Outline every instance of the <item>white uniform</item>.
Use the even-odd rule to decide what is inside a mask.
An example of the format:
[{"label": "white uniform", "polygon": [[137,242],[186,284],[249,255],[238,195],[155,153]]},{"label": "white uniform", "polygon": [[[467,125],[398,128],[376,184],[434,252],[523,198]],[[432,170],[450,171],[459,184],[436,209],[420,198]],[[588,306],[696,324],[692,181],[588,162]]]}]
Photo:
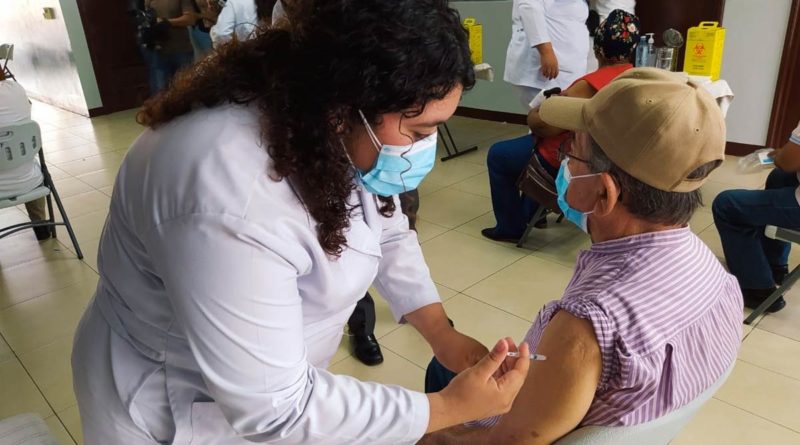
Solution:
[{"label": "white uniform", "polygon": [[395,444],[414,443],[424,434],[430,417],[426,395],[402,388],[362,382],[324,371],[340,342],[343,325],[372,282],[388,301],[396,318],[439,300],[415,234],[399,209],[389,218],[379,215],[376,197],[362,190],[353,191],[350,204],[361,204],[352,212],[345,250],[338,259],[327,256],[317,241],[315,224],[287,181],[275,182],[270,176],[271,160],[259,138],[258,115],[252,108],[231,105],[196,112],[142,135],[133,145],[120,169],[98,255],[100,278],[96,294],[77,332],[72,360],[74,380],[86,445],[117,444],[135,445],[163,441],[173,444]]},{"label": "white uniform", "polygon": [[245,40],[250,38],[258,25],[257,7],[254,0],[228,0],[218,16],[216,24],[211,28],[210,35],[214,46],[232,40],[234,36],[239,40]]},{"label": "white uniform", "polygon": [[[512,36],[508,46],[504,77],[505,81],[522,88],[525,92],[521,100],[527,109],[527,105],[539,91],[557,87],[565,89],[575,80],[586,73],[586,54],[588,50],[588,31],[585,25],[588,14],[588,7],[585,0],[514,0],[512,10]],[[541,74],[541,63],[539,53],[535,46],[550,41],[558,60],[559,74],[555,79],[549,80]]]},{"label": "white uniform", "polygon": [[[7,125],[29,120],[31,116],[31,105],[23,87],[14,80],[2,80],[0,84],[0,128]],[[43,177],[37,160],[32,161],[9,170],[0,170],[0,199],[18,196],[34,189],[43,183]]]}]

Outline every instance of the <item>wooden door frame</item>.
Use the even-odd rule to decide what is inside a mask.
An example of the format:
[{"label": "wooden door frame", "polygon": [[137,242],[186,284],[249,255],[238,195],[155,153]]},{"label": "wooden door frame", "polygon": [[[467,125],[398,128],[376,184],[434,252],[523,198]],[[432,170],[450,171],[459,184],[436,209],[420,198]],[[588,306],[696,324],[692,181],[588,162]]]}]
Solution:
[{"label": "wooden door frame", "polygon": [[796,68],[800,67],[800,0],[793,0],[789,17],[776,87],[768,130],[766,146],[771,147],[780,147],[786,142],[786,135],[781,133],[781,124],[785,121],[791,99],[790,94],[792,83],[800,80],[800,71]]}]

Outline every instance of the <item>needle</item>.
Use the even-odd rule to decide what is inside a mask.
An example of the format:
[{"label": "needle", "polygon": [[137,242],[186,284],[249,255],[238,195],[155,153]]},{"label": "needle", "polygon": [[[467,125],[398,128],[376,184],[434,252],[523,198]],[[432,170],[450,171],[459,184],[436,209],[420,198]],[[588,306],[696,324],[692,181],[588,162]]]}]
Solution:
[{"label": "needle", "polygon": [[[539,354],[531,354],[530,356],[530,360],[539,361],[543,361],[547,359],[547,357],[543,355]],[[517,352],[508,352],[507,355],[509,357],[519,357],[519,353]]]}]

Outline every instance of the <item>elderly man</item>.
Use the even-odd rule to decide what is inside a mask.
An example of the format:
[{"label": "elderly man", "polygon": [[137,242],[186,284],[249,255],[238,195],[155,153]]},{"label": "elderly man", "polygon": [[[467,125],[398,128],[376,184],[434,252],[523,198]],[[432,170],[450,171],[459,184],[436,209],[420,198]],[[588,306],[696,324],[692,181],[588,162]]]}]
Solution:
[{"label": "elderly man", "polygon": [[[713,97],[677,74],[650,68],[628,70],[591,99],[559,97],[549,99],[541,106],[541,118],[549,124],[576,132],[568,153],[564,153],[557,182],[559,204],[568,219],[589,233],[594,245],[578,255],[575,273],[561,299],[545,305],[525,338],[532,350],[548,358],[534,363],[511,412],[501,418],[482,421],[479,428],[458,428],[427,438],[428,443],[532,445],[551,444],[577,427],[591,425],[626,426],[649,422],[689,403],[720,378],[734,362],[741,339],[742,297],[735,278],[727,273],[711,251],[690,230],[687,223],[701,202],[700,188],[710,172],[724,160],[725,123]],[[432,362],[428,376],[442,375],[440,364]]]}]

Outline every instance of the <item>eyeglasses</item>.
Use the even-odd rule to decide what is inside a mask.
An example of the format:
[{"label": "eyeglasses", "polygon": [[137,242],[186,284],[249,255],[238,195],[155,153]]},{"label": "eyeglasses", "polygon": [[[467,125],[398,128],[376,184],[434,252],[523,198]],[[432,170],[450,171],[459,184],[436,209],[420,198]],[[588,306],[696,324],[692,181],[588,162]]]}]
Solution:
[{"label": "eyeglasses", "polygon": [[566,159],[572,159],[588,165],[589,161],[576,156],[571,154],[572,150],[572,146],[574,142],[574,133],[570,133],[570,136],[560,143],[558,150],[558,157],[559,163]]}]

